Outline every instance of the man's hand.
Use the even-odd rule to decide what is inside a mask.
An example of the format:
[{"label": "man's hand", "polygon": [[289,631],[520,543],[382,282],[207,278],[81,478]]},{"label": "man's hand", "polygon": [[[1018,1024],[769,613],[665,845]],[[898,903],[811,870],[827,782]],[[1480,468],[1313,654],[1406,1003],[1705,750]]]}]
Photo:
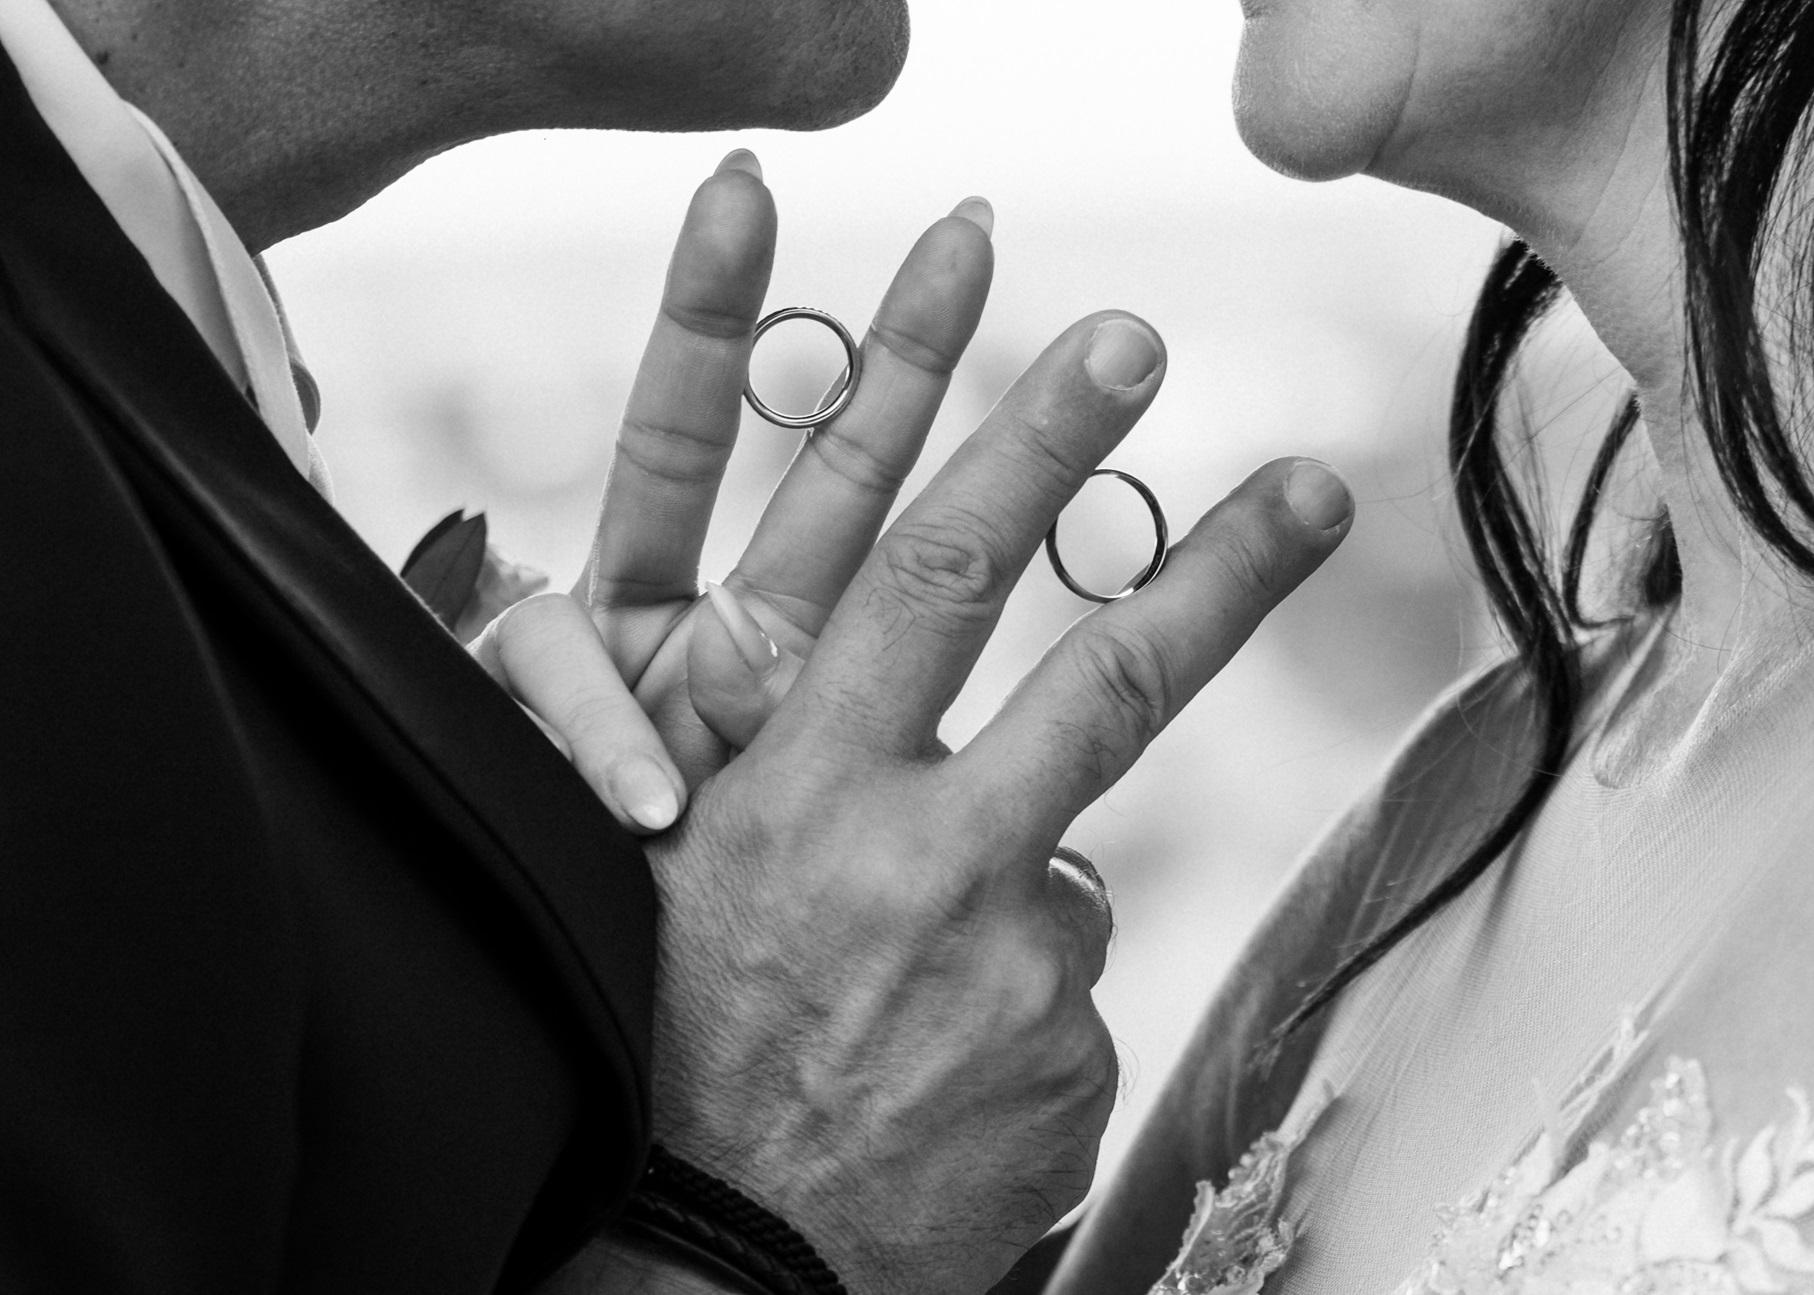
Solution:
[{"label": "man's hand", "polygon": [[1077,323],[1048,349],[863,563],[790,694],[746,751],[698,789],[687,817],[648,847],[663,898],[656,1048],[657,1136],[676,1153],[731,1181],[797,1224],[858,1292],[981,1291],[1085,1193],[1115,1088],[1115,1053],[1089,996],[1104,960],[1111,922],[1101,883],[1086,870],[1053,859],[1063,833],[1232,655],[1267,611],[1332,551],[1348,526],[1347,492],[1324,467],[1301,459],[1263,467],[1180,542],[1161,576],[1140,594],[1091,612],[1063,637],[969,746],[947,755],[935,730],[990,634],[1007,594],[1061,507],[1149,403],[1164,367],[1158,341],[1139,320],[1107,313]]},{"label": "man's hand", "polygon": [[[1267,611],[1331,552],[1348,529],[1348,493],[1321,464],[1291,459],[1264,466],[1178,543],[1160,577],[1136,595],[1089,612],[1059,641],[967,748],[948,753],[936,731],[992,631],[1007,595],[1063,505],[1148,406],[1164,374],[1164,349],[1142,321],[1112,311],[1082,320],[1054,342],[880,541],[870,545],[980,311],[988,242],[973,222],[945,220],[920,243],[879,315],[857,401],[831,428],[809,439],[733,578],[800,670],[790,689],[775,688],[736,734],[685,724],[716,650],[734,653],[729,625],[693,598],[699,543],[729,444],[772,234],[724,211],[770,212],[754,176],[719,174],[696,200],[630,412],[581,599],[527,604],[587,633],[523,636],[574,652],[572,660],[519,658],[504,674],[521,698],[566,737],[581,771],[605,787],[624,727],[650,707],[695,782],[688,813],[646,847],[661,895],[655,1060],[656,1136],[674,1153],[738,1187],[800,1228],[856,1293],[982,1291],[1086,1191],[1115,1089],[1115,1052],[1090,999],[1112,927],[1105,891],[1092,869],[1057,856],[1064,831],[1224,664]],[[616,1289],[627,1249],[605,1237],[556,1289]]]},{"label": "man's hand", "polygon": [[971,198],[925,232],[900,267],[863,342],[862,382],[844,413],[806,438],[738,563],[709,603],[699,598],[699,559],[720,482],[736,437],[754,327],[762,308],[774,252],[776,216],[753,156],[733,152],[693,198],[674,253],[661,307],[624,414],[590,557],[571,597],[546,594],[511,607],[473,645],[478,660],[539,720],[621,822],[635,831],[661,830],[676,818],[690,789],[750,740],[788,688],[833,607],[871,546],[931,427],[953,370],[979,322],[992,273],[988,204]]}]

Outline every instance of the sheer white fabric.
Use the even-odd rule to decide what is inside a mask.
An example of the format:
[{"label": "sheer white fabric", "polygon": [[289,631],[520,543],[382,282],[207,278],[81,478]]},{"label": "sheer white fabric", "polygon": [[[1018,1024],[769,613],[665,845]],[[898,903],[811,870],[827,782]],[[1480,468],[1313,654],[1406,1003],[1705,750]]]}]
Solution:
[{"label": "sheer white fabric", "polygon": [[[1745,1139],[1717,1139],[1705,1075],[1700,1064],[1672,1057],[1630,1125],[1614,1140],[1595,1140],[1573,1166],[1564,1167],[1563,1154],[1611,1088],[1623,1079],[1641,1038],[1626,1021],[1608,1054],[1527,1150],[1473,1197],[1438,1211],[1441,1223],[1420,1270],[1393,1295],[1745,1295],[1806,1289],[1814,1279],[1814,1251],[1806,1231],[1814,1221],[1814,1117],[1805,1089],[1785,1089],[1785,1118]],[[1269,1277],[1289,1261],[1298,1226],[1282,1214],[1283,1189],[1296,1139],[1277,1133],[1263,1136],[1218,1192],[1204,1185],[1180,1255],[1155,1289],[1157,1295],[1261,1295]]]},{"label": "sheer white fabric", "polygon": [[[1584,742],[1531,830],[1495,870],[1369,973],[1337,1005],[1293,1107],[1273,1137],[1256,1149],[1274,1193],[1270,1213],[1254,1204],[1254,1162],[1237,1171],[1240,1218],[1218,1205],[1217,1184],[1201,1194],[1193,1237],[1245,1235],[1254,1249],[1185,1252],[1159,1289],[1198,1295],[1383,1295],[1814,1290],[1814,1184],[1804,1092],[1814,1074],[1814,649],[1789,639],[1735,661],[1667,743],[1630,740],[1623,702],[1669,668],[1666,625],[1626,636],[1621,667],[1606,674]],[[1374,897],[1418,893],[1427,876],[1394,872],[1391,857],[1416,859],[1403,805],[1356,820],[1377,829],[1339,842],[1348,867],[1378,869]],[[1449,707],[1410,750],[1423,756],[1482,738],[1464,708]],[[1639,1226],[1616,1245],[1583,1223],[1583,1209]],[[1452,849],[1425,850],[1424,870],[1453,863]]]}]

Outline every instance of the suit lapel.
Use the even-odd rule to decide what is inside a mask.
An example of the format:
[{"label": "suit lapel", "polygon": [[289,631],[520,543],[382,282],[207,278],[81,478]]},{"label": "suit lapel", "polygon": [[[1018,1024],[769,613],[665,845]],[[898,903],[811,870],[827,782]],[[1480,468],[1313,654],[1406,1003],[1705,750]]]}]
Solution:
[{"label": "suit lapel", "polygon": [[54,364],[110,414],[101,428],[155,523],[183,540],[295,654],[291,666],[314,682],[498,883],[530,925],[591,1034],[636,1124],[646,1128],[648,1036],[652,993],[654,893],[641,853],[560,757],[295,469],[40,120],[10,63],[0,56],[0,291]]}]

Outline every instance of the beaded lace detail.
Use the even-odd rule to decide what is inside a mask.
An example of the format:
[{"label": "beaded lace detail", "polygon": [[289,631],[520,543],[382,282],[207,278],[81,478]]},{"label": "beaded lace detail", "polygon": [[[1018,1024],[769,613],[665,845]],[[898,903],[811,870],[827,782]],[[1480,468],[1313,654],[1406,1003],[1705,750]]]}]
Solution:
[{"label": "beaded lace detail", "polygon": [[[1628,1022],[1604,1057],[1517,1160],[1471,1200],[1439,1211],[1440,1225],[1426,1262],[1394,1295],[1750,1295],[1761,1292],[1814,1292],[1814,1251],[1803,1228],[1814,1233],[1814,1119],[1805,1090],[1787,1089],[1787,1117],[1746,1139],[1717,1140],[1703,1070],[1692,1060],[1671,1059],[1651,1085],[1648,1102],[1616,1141],[1596,1141],[1564,1172],[1561,1157],[1642,1042]],[[1197,1208],[1183,1250],[1152,1295],[1257,1295],[1288,1255],[1296,1229],[1278,1214],[1291,1144],[1269,1134],[1243,1159],[1220,1194],[1200,1184]]]},{"label": "beaded lace detail", "polygon": [[1556,1176],[1563,1141],[1548,1129],[1525,1155],[1471,1201],[1446,1211],[1431,1255],[1419,1275],[1399,1288],[1397,1295],[1737,1295],[1753,1292],[1814,1291],[1814,1252],[1800,1230],[1814,1212],[1814,1138],[1807,1095],[1799,1088],[1788,1089],[1789,1119],[1758,1131],[1748,1142],[1715,1140],[1705,1078],[1697,1062],[1672,1059],[1651,1086],[1649,1101],[1615,1143],[1596,1141],[1574,1167]]},{"label": "beaded lace detail", "polygon": [[1219,1193],[1210,1182],[1199,1182],[1194,1214],[1177,1258],[1150,1295],[1258,1295],[1267,1277],[1286,1261],[1297,1232],[1292,1221],[1278,1217],[1289,1156],[1331,1100],[1326,1090],[1298,1124],[1298,1131],[1290,1138],[1279,1132],[1265,1134],[1257,1140],[1231,1172],[1226,1186]]}]

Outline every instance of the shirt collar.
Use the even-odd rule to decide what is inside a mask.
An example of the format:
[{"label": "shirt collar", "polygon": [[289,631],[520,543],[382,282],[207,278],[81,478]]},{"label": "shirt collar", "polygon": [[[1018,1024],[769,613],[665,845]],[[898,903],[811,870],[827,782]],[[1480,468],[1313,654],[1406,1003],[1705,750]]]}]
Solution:
[{"label": "shirt collar", "polygon": [[329,492],[326,470],[309,434],[311,422],[298,395],[298,374],[306,374],[295,356],[275,300],[260,269],[221,212],[156,124],[116,93],[45,0],[5,0],[0,5],[0,39],[41,116],[167,292],[179,304],[237,386],[247,394],[292,462],[325,494]]}]

